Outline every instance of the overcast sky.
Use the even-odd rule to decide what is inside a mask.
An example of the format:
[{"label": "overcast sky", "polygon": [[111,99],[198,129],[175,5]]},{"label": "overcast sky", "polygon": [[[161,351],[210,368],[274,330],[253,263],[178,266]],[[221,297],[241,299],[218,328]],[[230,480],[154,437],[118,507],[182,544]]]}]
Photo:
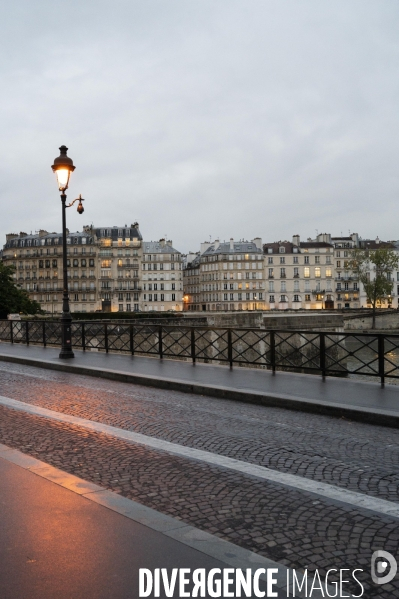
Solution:
[{"label": "overcast sky", "polygon": [[92,223],[97,226],[130,224],[137,220],[145,240],[156,240],[167,235],[181,251],[196,250],[204,240],[262,237],[265,242],[289,239],[296,233],[304,239],[325,231],[337,235],[354,231],[365,237],[399,240],[399,4],[397,0],[62,0],[14,0],[5,4],[0,23],[1,106],[0,185],[0,236],[2,246],[7,232],[61,229],[61,202],[50,166],[61,144],[67,145],[76,166],[67,195],[71,201],[81,193],[86,200],[83,217],[73,208],[67,212],[68,226],[72,231]]}]

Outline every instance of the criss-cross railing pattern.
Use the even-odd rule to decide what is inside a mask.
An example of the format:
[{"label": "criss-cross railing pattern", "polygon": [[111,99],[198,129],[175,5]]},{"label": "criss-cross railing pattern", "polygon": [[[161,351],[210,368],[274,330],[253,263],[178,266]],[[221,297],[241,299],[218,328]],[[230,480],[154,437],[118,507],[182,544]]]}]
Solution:
[{"label": "criss-cross railing pattern", "polygon": [[224,362],[228,361],[232,364],[231,353],[231,342],[229,342],[229,330],[220,328],[200,327],[195,327],[194,330],[195,352],[195,359],[207,362],[214,361]]},{"label": "criss-cross railing pattern", "polygon": [[42,322],[31,322],[27,321],[25,335],[24,343],[41,344],[47,345],[47,339],[50,339],[53,334],[53,331],[47,330],[47,327],[44,327]]},{"label": "criss-cross railing pattern", "polygon": [[271,365],[270,346],[270,335],[269,331],[257,329],[233,329],[231,333],[232,335],[232,358],[235,363],[263,365]]},{"label": "criss-cross railing pattern", "polygon": [[380,376],[379,365],[378,336],[366,334],[334,334],[330,333],[325,335],[326,345],[325,357],[326,370],[331,373],[343,373],[348,372],[352,374],[362,374],[370,376]]},{"label": "criss-cross railing pattern", "polygon": [[130,343],[130,329],[129,325],[121,324],[107,324],[107,331],[108,351],[131,352]]},{"label": "criss-cross railing pattern", "polygon": [[318,333],[308,332],[298,332],[292,331],[283,332],[275,331],[275,359],[276,365],[285,369],[307,369],[316,370],[320,369],[320,341]]},{"label": "criss-cross railing pattern", "polygon": [[[386,378],[399,378],[399,335],[319,331],[272,330],[241,328],[235,329],[231,328],[140,324],[136,322],[114,323],[100,321],[72,322],[72,346],[84,350],[122,352],[143,355],[151,355],[196,361],[236,364],[261,367],[274,370],[289,370],[305,372],[319,372],[324,375],[362,375],[380,378],[382,385]],[[59,346],[61,342],[61,321],[11,321],[0,320],[0,341],[15,343]]]},{"label": "criss-cross railing pattern", "polygon": [[84,350],[88,349],[96,351],[97,350],[105,350],[106,348],[105,337],[106,339],[105,328],[102,323],[99,323],[90,321],[83,323],[78,323],[81,327],[81,333],[82,345],[81,345]]},{"label": "criss-cross railing pattern", "polygon": [[71,329],[72,333],[72,346],[75,347],[83,347],[83,328],[81,323],[79,322],[75,322],[77,323],[72,323]]},{"label": "criss-cross railing pattern", "polygon": [[132,353],[155,355],[159,354],[162,358],[162,346],[160,350],[160,326],[140,325],[135,325],[133,332],[133,344]]},{"label": "criss-cross railing pattern", "polygon": [[10,321],[0,321],[0,340],[5,341],[12,341],[12,335],[11,331],[12,327],[10,325]]},{"label": "criss-cross railing pattern", "polygon": [[61,345],[61,330],[62,330],[60,322],[53,322],[49,321],[44,328],[43,337],[45,341],[45,344],[56,345]]},{"label": "criss-cross railing pattern", "polygon": [[184,327],[175,327],[171,328],[162,328],[162,347],[163,355],[170,357],[188,358],[192,357],[192,339],[191,330]]}]

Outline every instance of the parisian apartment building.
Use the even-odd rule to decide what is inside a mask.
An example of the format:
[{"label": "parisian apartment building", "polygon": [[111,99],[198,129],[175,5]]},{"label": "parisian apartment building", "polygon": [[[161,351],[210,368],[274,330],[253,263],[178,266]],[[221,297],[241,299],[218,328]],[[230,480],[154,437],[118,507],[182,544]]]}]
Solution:
[{"label": "parisian apartment building", "polygon": [[[183,303],[182,254],[173,247],[172,241],[163,239],[157,242],[144,242],[137,221],[128,227],[84,227],[82,232],[67,232],[67,252],[68,284],[71,312],[94,312],[181,311]],[[31,299],[38,301],[47,313],[58,314],[62,312],[63,269],[62,235],[41,230],[34,234],[21,233],[7,235],[2,254],[3,263],[15,265],[14,279],[17,284],[28,292]]]},{"label": "parisian apartment building", "polygon": [[[357,233],[346,236],[333,237],[328,233],[321,233],[314,239],[301,240],[299,235],[294,235],[291,241],[268,242],[263,244],[260,238],[248,242],[242,241],[236,242],[232,239],[227,243],[218,241],[202,244],[199,253],[187,255],[183,273],[184,287],[184,310],[193,311],[236,310],[340,309],[368,307],[367,298],[356,274],[350,268],[351,252],[357,248],[377,249],[383,247],[399,253],[399,243],[360,239]],[[392,272],[392,279],[397,281],[391,296],[383,305],[397,307],[399,291],[399,272]]]},{"label": "parisian apartment building", "polygon": [[261,238],[256,238],[251,241],[235,241],[231,239],[227,242],[216,241],[203,243],[197,255],[188,255],[183,273],[184,283],[184,310],[191,311],[206,311],[221,310],[225,311],[244,310],[263,310],[267,309],[265,286],[264,256]]},{"label": "parisian apartment building", "polygon": [[[82,232],[67,232],[68,287],[72,312],[117,311],[121,312],[210,311],[318,309],[340,309],[365,307],[369,305],[364,290],[350,266],[351,253],[355,248],[372,249],[384,248],[393,250],[399,255],[399,242],[384,242],[378,239],[361,239],[358,234],[333,237],[327,232],[302,242],[299,235],[294,235],[291,241],[263,242],[261,238],[207,242],[200,245],[200,251],[184,256],[175,248],[171,240],[144,241],[137,222],[120,227],[84,227]],[[3,262],[15,266],[14,281],[40,304],[47,313],[60,314],[62,309],[63,270],[62,261],[62,234],[40,230],[34,234],[8,234],[2,253]],[[394,289],[381,307],[398,307],[399,287],[399,270],[391,273]]]}]

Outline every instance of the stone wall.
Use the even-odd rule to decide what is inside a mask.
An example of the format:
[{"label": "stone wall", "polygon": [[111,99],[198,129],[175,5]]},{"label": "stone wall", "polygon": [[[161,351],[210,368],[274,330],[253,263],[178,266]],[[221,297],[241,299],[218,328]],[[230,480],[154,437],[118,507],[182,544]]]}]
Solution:
[{"label": "stone wall", "polygon": [[273,314],[269,312],[243,312],[221,313],[208,313],[206,316],[207,325],[211,327],[252,328],[264,328],[268,330],[286,329],[293,330],[317,330],[321,329],[339,331],[343,330],[344,322],[343,314],[326,311],[321,312],[319,311],[310,313],[308,311],[300,313],[282,314],[277,313]]},{"label": "stone wall", "polygon": [[[399,330],[399,311],[389,311],[384,309],[384,310],[377,311],[375,329],[380,330]],[[366,331],[371,330],[372,324],[372,320],[371,309],[367,314],[351,315],[346,316],[344,320],[344,330],[364,330]]]}]

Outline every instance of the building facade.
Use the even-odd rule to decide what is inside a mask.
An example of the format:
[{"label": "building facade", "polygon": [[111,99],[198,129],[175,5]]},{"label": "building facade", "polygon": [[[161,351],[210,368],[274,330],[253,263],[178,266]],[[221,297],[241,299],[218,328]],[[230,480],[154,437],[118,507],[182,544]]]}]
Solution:
[{"label": "building facade", "polygon": [[[23,232],[19,234],[10,234],[6,236],[6,243],[3,248],[3,263],[15,266],[14,279],[15,283],[28,292],[31,299],[36,300],[46,312],[56,314],[62,312],[63,274],[62,245],[62,235],[58,233],[50,233],[41,229],[37,234],[29,235]],[[68,283],[71,311],[94,311],[98,305],[97,298],[97,283],[95,257],[96,251],[93,233],[89,227],[82,232],[67,233],[67,249]]]},{"label": "building facade", "polygon": [[[72,233],[67,230],[67,252],[68,284],[71,312],[119,311],[124,312],[182,310],[183,291],[182,286],[181,253],[164,240],[157,242],[144,242],[137,222],[127,227],[84,227],[83,231]],[[16,284],[27,291],[32,299],[36,300],[46,313],[57,314],[62,313],[63,272],[62,235],[41,230],[34,234],[7,234],[2,254],[3,262],[15,266],[14,280]]]},{"label": "building facade", "polygon": [[183,308],[183,291],[182,256],[180,252],[174,248],[170,240],[161,239],[159,242],[143,242],[142,263],[142,311],[181,311]]},{"label": "building facade", "polygon": [[[382,242],[378,240],[362,240],[357,233],[347,236],[332,237],[330,233],[323,233],[314,238],[301,241],[299,235],[294,235],[291,241],[268,242],[262,245],[260,239],[255,239],[250,242],[222,242],[217,241],[202,243],[199,253],[187,255],[184,271],[184,311],[206,311],[314,309],[341,309],[367,307],[369,304],[356,274],[349,268],[353,250],[366,247],[373,249],[384,247],[392,249],[399,254],[399,242]],[[381,306],[398,306],[397,297],[399,293],[399,270],[392,273],[392,280],[396,282],[392,294]],[[263,262],[263,275],[259,271],[259,266]]]},{"label": "building facade", "polygon": [[100,227],[94,229],[97,251],[97,274],[99,290],[99,303],[98,308],[102,311],[128,311],[141,311],[141,293],[142,287],[141,282],[142,238],[137,221],[136,222],[129,226],[121,227]]},{"label": "building facade", "polygon": [[246,310],[265,310],[265,283],[264,278],[262,242],[261,238],[256,238],[251,241],[235,241],[231,238],[229,242],[216,241],[202,244],[200,253],[192,261],[187,263],[184,273],[184,309],[189,311]]},{"label": "building facade", "polygon": [[[84,227],[82,232],[67,232],[68,286],[71,312],[117,311],[122,312],[155,311],[214,311],[358,308],[370,306],[363,288],[350,265],[353,250],[387,248],[399,254],[399,242],[385,242],[360,238],[356,232],[348,236],[332,237],[327,232],[302,242],[299,235],[294,235],[291,241],[270,242],[263,244],[261,239],[222,242],[218,240],[202,243],[199,252],[183,256],[173,245],[171,240],[144,241],[137,222],[129,226],[117,227]],[[2,252],[2,261],[15,267],[14,279],[48,314],[60,314],[62,310],[63,270],[62,251],[62,234],[41,230],[34,234],[8,234]],[[393,282],[392,295],[379,303],[377,307],[398,307],[399,285],[399,268],[390,274]]]},{"label": "building facade", "polygon": [[359,235],[355,233],[347,237],[333,237],[332,241],[334,248],[334,282],[336,297],[336,309],[347,308],[358,308],[362,306],[360,295],[360,285],[357,274],[350,269],[350,262],[352,257],[353,251],[359,247]]},{"label": "building facade", "polygon": [[301,242],[299,235],[293,235],[292,242],[282,241],[264,244],[265,264],[265,277],[267,281],[266,309],[318,309],[334,307],[333,275],[333,248],[330,235],[326,234],[321,234],[314,240],[309,239],[305,242]]}]

